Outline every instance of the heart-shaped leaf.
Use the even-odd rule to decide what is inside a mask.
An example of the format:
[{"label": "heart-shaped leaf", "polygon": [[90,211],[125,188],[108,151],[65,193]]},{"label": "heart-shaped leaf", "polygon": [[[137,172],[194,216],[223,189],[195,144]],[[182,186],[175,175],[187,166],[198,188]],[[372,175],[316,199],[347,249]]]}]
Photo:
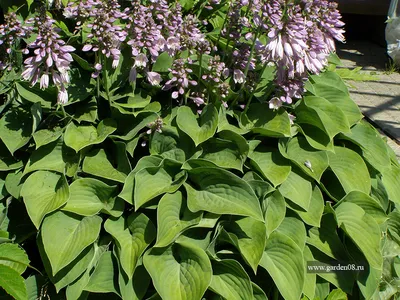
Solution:
[{"label": "heart-shaped leaf", "polygon": [[163,247],[167,246],[184,230],[200,222],[202,213],[201,212],[193,213],[187,208],[186,201],[180,191],[178,191],[173,194],[165,194],[161,199],[158,205],[157,212],[157,238],[156,247]]},{"label": "heart-shaped leaf", "polygon": [[190,181],[194,183],[194,187],[188,184],[185,184],[188,200],[188,207],[193,212],[204,210],[217,214],[230,214],[254,217],[255,219],[263,221],[262,212],[260,206],[259,201],[254,192],[247,182],[228,171],[222,169],[214,168],[200,167],[188,171]]},{"label": "heart-shaped leaf", "polygon": [[156,230],[153,224],[147,216],[141,213],[134,213],[127,218],[121,217],[117,219],[108,219],[104,226],[107,232],[111,234],[117,243],[117,249],[119,260],[123,269],[130,280],[133,275],[139,259],[143,253],[156,236]]},{"label": "heart-shaped leaf", "polygon": [[203,110],[199,118],[196,117],[196,116],[188,106],[182,106],[178,109],[176,121],[179,128],[184,132],[191,137],[194,142],[196,146],[207,140],[212,137],[215,133],[217,128],[218,122],[218,112],[213,105],[207,105]]},{"label": "heart-shaped leaf", "polygon": [[37,171],[28,177],[28,178],[23,185],[21,191],[21,196],[22,196],[29,215],[34,225],[39,228],[42,221],[45,215],[56,210],[66,203],[69,197],[69,187],[65,177],[61,175],[46,171]]},{"label": "heart-shaped leaf", "polygon": [[68,213],[59,211],[45,218],[42,226],[41,235],[45,252],[51,265],[53,275],[73,261],[85,248],[93,243],[98,237],[102,220],[99,216],[82,217]]},{"label": "heart-shaped leaf", "polygon": [[166,248],[153,248],[145,254],[143,259],[144,265],[151,277],[154,285],[161,298],[165,300],[200,300],[210,284],[212,275],[212,268],[208,257],[203,250],[188,243],[180,242],[172,245]]}]

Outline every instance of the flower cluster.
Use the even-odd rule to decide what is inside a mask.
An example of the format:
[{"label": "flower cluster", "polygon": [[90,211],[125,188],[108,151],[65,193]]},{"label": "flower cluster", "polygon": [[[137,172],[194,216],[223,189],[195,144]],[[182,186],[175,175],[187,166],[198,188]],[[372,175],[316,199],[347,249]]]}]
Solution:
[{"label": "flower cluster", "polygon": [[29,57],[24,61],[25,69],[22,73],[23,79],[30,81],[33,87],[39,80],[41,89],[46,89],[49,85],[50,77],[58,89],[58,103],[63,104],[68,103],[68,95],[66,87],[70,80],[69,76],[70,64],[73,60],[70,52],[74,52],[75,48],[66,44],[61,38],[54,26],[55,20],[46,15],[45,12],[42,12],[36,17],[25,22],[33,25],[37,35],[35,41],[27,45],[28,49],[33,49],[34,56]]},{"label": "flower cluster", "polygon": [[[29,34],[33,27],[27,26],[23,26],[22,22],[18,19],[16,13],[9,13],[4,16],[5,24],[0,25],[0,44],[2,52],[2,58],[0,61],[0,69],[5,70],[7,67],[10,71],[12,67],[12,59],[11,55],[14,48],[19,39],[23,38],[29,35]],[[26,50],[23,51],[26,52]]]},{"label": "flower cluster", "polygon": [[[92,31],[87,35],[88,40],[82,51],[92,51],[103,55],[107,58],[112,57],[112,67],[116,68],[119,64],[121,52],[120,50],[121,44],[126,39],[127,33],[117,21],[127,19],[128,17],[125,10],[121,12],[119,3],[115,0],[87,0],[76,5],[72,3],[69,4],[64,13],[65,16],[70,17],[80,18],[86,21],[86,27]],[[97,77],[98,72],[94,72],[91,77]],[[103,63],[100,59],[97,63],[101,65]],[[96,69],[96,70],[101,68],[98,64]]]},{"label": "flower cluster", "polygon": [[189,58],[188,60],[182,59],[176,59],[173,64],[170,70],[172,77],[171,79],[167,81],[163,87],[163,90],[169,90],[173,88],[177,90],[172,92],[172,98],[177,99],[180,95],[184,95],[186,90],[191,86],[197,86],[197,81],[190,79],[190,74],[194,71],[186,66],[192,62]]},{"label": "flower cluster", "polygon": [[260,12],[256,11],[254,16],[255,22],[267,33],[269,40],[265,46],[258,45],[260,60],[264,62],[274,62],[277,67],[277,78],[276,82],[282,92],[280,96],[271,100],[270,106],[274,108],[281,106],[282,102],[291,103],[294,98],[300,98],[304,89],[304,83],[307,78],[307,71],[317,74],[327,65],[327,57],[335,48],[334,39],[344,42],[342,27],[344,23],[340,21],[340,15],[336,4],[325,0],[301,0],[290,2],[283,0],[270,0],[260,6]]}]

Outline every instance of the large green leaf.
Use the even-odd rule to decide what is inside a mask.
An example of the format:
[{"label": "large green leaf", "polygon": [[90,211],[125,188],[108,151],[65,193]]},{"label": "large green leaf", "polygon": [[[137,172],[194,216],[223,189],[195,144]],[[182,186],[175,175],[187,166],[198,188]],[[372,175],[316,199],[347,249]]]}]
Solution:
[{"label": "large green leaf", "polygon": [[120,269],[118,281],[119,285],[119,289],[122,299],[136,300],[140,300],[144,297],[148,289],[151,279],[149,275],[143,265],[142,263],[136,267],[132,278],[130,280],[121,269],[121,266]]},{"label": "large green leaf", "polygon": [[124,182],[127,176],[131,171],[128,159],[127,159],[125,150],[123,144],[118,143],[115,148],[115,152],[113,156],[109,153],[108,153],[103,149],[97,149],[89,153],[85,158],[83,162],[83,172],[97,176],[103,178],[109,179],[118,182]]},{"label": "large green leaf", "polygon": [[346,117],[340,108],[323,98],[314,96],[306,96],[301,103],[297,106],[295,111],[296,115],[296,120],[299,124],[303,124],[303,123],[315,126],[324,131],[329,137],[331,139],[336,135],[341,132],[350,132],[350,126],[348,121]]},{"label": "large green leaf", "polygon": [[338,224],[354,242],[364,255],[369,263],[373,268],[380,269],[382,268],[382,256],[380,252],[380,229],[374,218],[367,214],[365,212],[360,206],[350,202],[342,202],[335,210],[336,217]]},{"label": "large green leaf", "polygon": [[348,193],[354,190],[357,190],[369,194],[371,190],[371,181],[369,173],[366,165],[362,158],[355,152],[347,148],[339,147],[334,147],[335,153],[328,152],[329,162],[329,168],[333,171],[340,182],[345,192]]},{"label": "large green leaf", "polygon": [[111,119],[105,119],[100,122],[96,129],[93,125],[76,125],[72,122],[68,125],[65,132],[64,137],[65,144],[69,147],[73,149],[77,152],[86,147],[90,145],[99,144],[103,142],[106,138],[116,130],[116,123]]},{"label": "large green leaf", "polygon": [[307,211],[310,205],[312,194],[312,186],[311,182],[293,170],[292,170],[289,175],[287,179],[283,182],[279,188],[279,190],[283,196],[291,201],[303,209]]},{"label": "large green leaf", "polygon": [[160,165],[162,161],[162,158],[155,156],[145,156],[140,159],[137,163],[134,169],[129,174],[126,178],[125,181],[123,188],[119,196],[120,197],[126,201],[131,204],[133,204],[134,183],[134,179],[137,172],[145,168],[150,167],[155,167]]},{"label": "large green leaf", "polygon": [[186,106],[182,106],[178,109],[176,121],[180,129],[192,138],[196,146],[207,140],[212,137],[215,133],[217,128],[218,122],[218,112],[213,105],[208,105],[203,109],[202,113],[198,119],[190,108]]},{"label": "large green leaf", "polygon": [[119,260],[122,267],[129,279],[131,279],[133,275],[139,259],[150,244],[156,237],[156,230],[153,224],[147,216],[142,213],[132,213],[128,218],[121,217],[117,219],[108,219],[104,226],[107,232],[111,234],[116,241]]},{"label": "large green leaf", "polygon": [[378,201],[364,193],[359,191],[352,191],[343,198],[340,203],[344,202],[348,202],[356,204],[362,208],[366,213],[373,217],[378,224],[381,224],[385,222],[388,218],[386,214]]},{"label": "large green leaf", "polygon": [[76,170],[78,166],[78,162],[79,158],[72,149],[68,147],[63,143],[62,139],[58,140],[43,146],[33,152],[29,159],[29,160],[25,167],[24,174],[26,174],[33,171],[40,170],[56,171],[57,172],[62,173],[66,172],[66,175],[71,177],[74,176]]},{"label": "large green leaf", "polygon": [[156,247],[163,247],[167,246],[177,238],[181,232],[188,228],[197,224],[201,221],[202,212],[193,213],[187,208],[187,204],[181,192],[178,191],[173,194],[165,194],[160,201],[157,208],[157,238]]},{"label": "large green leaf", "polygon": [[328,166],[328,157],[326,151],[316,150],[310,146],[305,138],[300,136],[296,136],[290,140],[287,144],[286,149],[286,157],[295,163],[305,173],[318,181],[320,180],[323,173]]},{"label": "large green leaf", "polygon": [[213,274],[212,279],[210,286],[210,290],[220,295],[225,299],[240,300],[253,299],[253,291],[252,284],[248,275],[241,265],[235,260],[226,259],[221,261],[213,261],[212,266],[213,270]]},{"label": "large green leaf", "polygon": [[266,225],[262,222],[249,217],[244,217],[230,222],[224,223],[223,226],[228,233],[231,239],[239,250],[241,254],[244,259],[252,268],[255,273],[264,251],[267,234]]},{"label": "large green leaf", "polygon": [[[236,169],[242,171],[243,164],[246,158],[246,152],[248,152],[248,146],[246,140],[239,135],[238,135],[237,139],[239,140],[239,138],[243,139],[240,144],[236,141],[222,139],[216,138],[212,138],[202,145],[203,152],[200,157],[210,161],[214,163],[220,167],[230,169]],[[232,132],[232,135],[236,134]]]},{"label": "large green leaf", "polygon": [[0,244],[0,265],[4,265],[9,267],[13,269],[19,273],[17,274],[22,274],[26,269],[30,262],[30,261],[27,255],[24,250],[23,250],[16,244],[6,243],[2,243],[4,244]]},{"label": "large green leaf", "polygon": [[[315,292],[316,286],[316,274],[307,272],[305,278],[304,286],[303,291],[304,295],[305,295],[310,299],[314,299]],[[314,258],[308,246],[305,246],[303,253],[304,261],[304,265],[307,265],[308,260],[309,261],[314,261]]]},{"label": "large green leaf", "polygon": [[290,127],[290,120],[288,114],[284,109],[274,110],[269,109],[268,103],[258,103],[250,106],[246,114],[243,113],[240,118],[242,128],[249,129],[254,133],[258,133],[264,136],[277,137],[289,137],[291,134]]},{"label": "large green leaf", "polygon": [[382,181],[387,193],[390,200],[396,203],[400,203],[400,168],[393,165],[389,168],[383,171],[382,177]]},{"label": "large green leaf", "polygon": [[294,217],[285,217],[281,224],[280,225],[276,230],[276,232],[278,232],[288,237],[296,243],[299,248],[303,251],[305,246],[306,240],[306,229],[303,222],[300,220]]},{"label": "large green leaf", "polygon": [[273,232],[267,240],[265,251],[259,265],[266,269],[271,276],[279,290],[279,291],[285,300],[298,300],[302,293],[305,280],[305,270],[302,251],[290,237],[278,232]]},{"label": "large green leaf", "polygon": [[26,145],[29,141],[32,135],[33,131],[33,117],[30,111],[24,109],[20,107],[17,107],[7,111],[0,120],[0,138],[4,143],[12,155],[16,151]]},{"label": "large green leaf", "polygon": [[351,133],[345,134],[344,133],[344,137],[349,140],[361,147],[362,153],[364,158],[377,170],[381,172],[390,167],[390,157],[386,147],[385,143],[378,132],[370,125],[364,122],[355,125],[351,129]]},{"label": "large green leaf", "polygon": [[248,216],[253,217],[258,220],[263,220],[262,213],[258,199],[249,184],[230,172],[222,169],[214,168],[200,167],[188,171],[189,179],[194,185],[185,184],[188,200],[188,206],[191,211],[195,212],[203,210],[218,214],[228,214]]},{"label": "large green leaf", "polygon": [[329,151],[333,151],[334,147],[334,145],[333,141],[327,134],[327,133],[318,127],[306,123],[298,124],[296,122],[295,126],[296,124],[298,131],[302,133],[306,139],[310,146],[318,150]]},{"label": "large green leaf", "polygon": [[313,226],[319,227],[322,216],[324,209],[324,201],[322,193],[320,189],[315,185],[312,192],[310,203],[308,210],[306,211],[301,208],[296,206],[291,203],[287,203],[288,207],[297,213],[302,220],[307,224]]},{"label": "large green leaf", "polygon": [[41,235],[45,252],[51,265],[53,275],[73,261],[84,249],[95,241],[98,237],[102,220],[99,216],[82,217],[59,211],[45,218],[42,226]]},{"label": "large green leaf", "polygon": [[35,142],[36,146],[36,150],[42,146],[46,145],[55,141],[59,139],[63,132],[63,128],[57,127],[50,129],[44,129],[37,131],[33,134],[33,138]]},{"label": "large green leaf", "polygon": [[34,225],[39,228],[42,221],[45,215],[56,210],[66,203],[69,197],[69,187],[65,177],[61,175],[46,171],[37,171],[29,176],[23,185],[21,191],[21,196],[22,196],[29,215]]},{"label": "large green leaf", "polygon": [[149,167],[142,169],[135,174],[134,198],[135,208],[137,209],[156,197],[165,193],[174,193],[186,180],[187,176],[186,171],[180,171],[180,165],[170,160],[164,160],[161,166],[155,167]]},{"label": "large green leaf", "polygon": [[280,225],[284,218],[286,213],[286,209],[285,200],[280,192],[277,190],[271,194],[262,201],[262,208],[264,212],[264,216],[267,230],[267,234],[269,235]]},{"label": "large green leaf", "polygon": [[200,300],[211,282],[212,274],[212,268],[208,257],[202,249],[195,247],[188,243],[180,242],[172,245],[166,248],[153,248],[144,255],[143,262],[153,281],[153,284],[163,300]]},{"label": "large green leaf", "polygon": [[93,273],[90,277],[89,283],[85,286],[84,290],[95,293],[114,293],[118,295],[118,285],[116,276],[118,269],[117,261],[111,251],[105,251],[101,256],[95,269]]},{"label": "large green leaf", "polygon": [[259,147],[248,155],[254,168],[258,171],[276,187],[278,185],[285,181],[289,175],[291,170],[290,161],[286,159],[276,149],[263,147]]},{"label": "large green leaf", "polygon": [[24,166],[22,161],[18,161],[14,158],[12,156],[9,152],[7,148],[0,141],[0,171],[6,171],[15,170],[20,168]]},{"label": "large green leaf", "polygon": [[69,211],[84,216],[89,216],[94,215],[101,211],[116,217],[120,216],[122,214],[124,207],[124,203],[122,199],[116,197],[117,191],[115,186],[109,186],[101,181],[93,178],[82,178],[74,181],[70,186],[70,198],[66,204],[62,209],[65,211]]},{"label": "large green leaf", "polygon": [[17,300],[23,300],[27,299],[27,292],[25,283],[23,277],[20,276],[18,272],[11,268],[7,266],[0,264],[0,287],[4,289],[10,296]]}]

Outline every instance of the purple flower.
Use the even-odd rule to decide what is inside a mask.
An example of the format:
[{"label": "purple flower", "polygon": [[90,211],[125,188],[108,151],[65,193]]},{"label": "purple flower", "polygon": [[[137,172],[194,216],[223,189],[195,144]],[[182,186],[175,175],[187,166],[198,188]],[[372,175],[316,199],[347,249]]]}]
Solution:
[{"label": "purple flower", "polygon": [[151,85],[156,86],[157,86],[161,83],[162,79],[160,74],[156,72],[147,72],[147,79]]},{"label": "purple flower", "polygon": [[186,66],[191,60],[176,59],[173,64],[171,70],[172,78],[168,81],[167,81],[163,87],[163,90],[169,90],[176,87],[177,91],[172,92],[172,98],[174,99],[178,98],[179,95],[183,95],[187,89],[191,86],[196,86],[197,82],[190,79],[190,75],[193,71]]},{"label": "purple flower", "polygon": [[64,40],[61,40],[54,25],[55,21],[48,16],[43,10],[39,15],[33,19],[28,20],[26,23],[33,24],[37,35],[36,40],[26,46],[30,49],[32,49],[35,55],[27,58],[24,62],[25,68],[21,75],[24,80],[30,81],[33,86],[40,80],[40,87],[44,89],[49,86],[49,75],[51,74],[53,83],[55,84],[59,91],[58,100],[59,103],[64,104],[68,101],[68,95],[65,87],[70,81],[69,76],[70,64],[73,60],[70,52],[76,51],[74,47],[65,44]]}]

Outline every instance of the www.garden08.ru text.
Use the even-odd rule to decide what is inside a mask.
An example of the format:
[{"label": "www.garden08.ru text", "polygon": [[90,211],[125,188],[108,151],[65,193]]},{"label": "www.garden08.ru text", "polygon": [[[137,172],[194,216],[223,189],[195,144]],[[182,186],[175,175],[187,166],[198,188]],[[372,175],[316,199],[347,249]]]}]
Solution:
[{"label": "www.garden08.ru text", "polygon": [[339,263],[334,265],[322,264],[324,263],[307,262],[307,273],[327,273],[341,271],[364,271],[364,268],[365,269],[363,265],[349,264],[341,264]]}]

